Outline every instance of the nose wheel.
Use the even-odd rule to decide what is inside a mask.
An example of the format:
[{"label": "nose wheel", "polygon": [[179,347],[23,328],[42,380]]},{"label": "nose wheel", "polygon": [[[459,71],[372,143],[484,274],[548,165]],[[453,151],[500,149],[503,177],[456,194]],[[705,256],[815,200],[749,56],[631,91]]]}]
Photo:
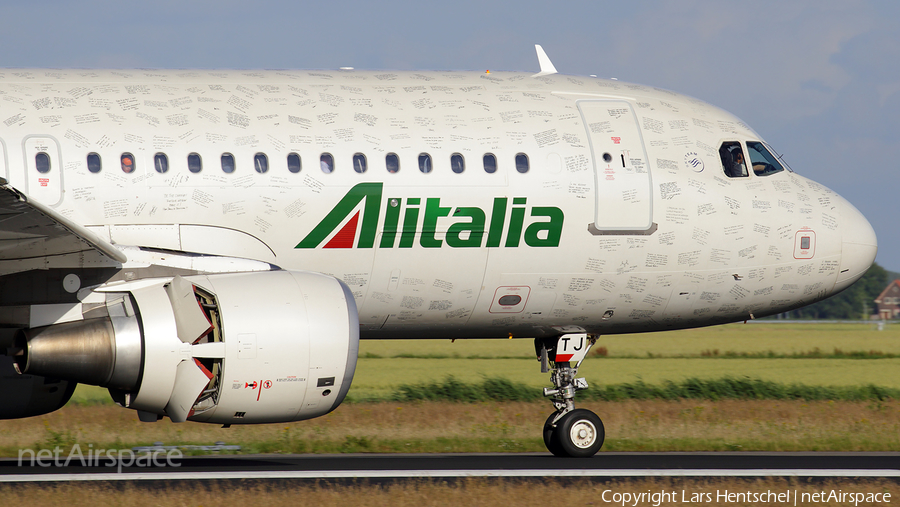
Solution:
[{"label": "nose wheel", "polygon": [[[585,409],[574,409],[559,417],[559,413],[552,414],[545,423],[543,434],[545,444],[550,452],[556,456],[565,457],[590,457],[600,450],[605,438],[605,431],[601,419],[594,413]],[[554,426],[554,420],[558,419]]]}]

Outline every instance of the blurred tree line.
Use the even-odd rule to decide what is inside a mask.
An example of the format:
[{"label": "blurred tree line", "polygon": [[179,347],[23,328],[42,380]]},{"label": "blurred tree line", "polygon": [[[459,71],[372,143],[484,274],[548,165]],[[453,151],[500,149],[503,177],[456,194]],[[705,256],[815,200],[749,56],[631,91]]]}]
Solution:
[{"label": "blurred tree line", "polygon": [[900,277],[900,273],[889,272],[874,262],[867,272],[855,283],[843,291],[820,302],[781,314],[778,318],[799,319],[840,319],[844,320],[857,319],[869,319],[870,315],[875,313],[875,299],[887,286],[891,281]]}]

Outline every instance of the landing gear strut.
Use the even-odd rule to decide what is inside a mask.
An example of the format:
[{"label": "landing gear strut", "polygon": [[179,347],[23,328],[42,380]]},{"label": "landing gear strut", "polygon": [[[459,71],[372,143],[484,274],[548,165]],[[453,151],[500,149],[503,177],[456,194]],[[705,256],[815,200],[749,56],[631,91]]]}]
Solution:
[{"label": "landing gear strut", "polygon": [[576,378],[577,370],[590,348],[596,342],[596,337],[583,333],[547,338],[535,338],[535,348],[541,362],[542,373],[550,372],[554,388],[544,388],[544,396],[549,397],[557,411],[550,415],[543,428],[543,436],[545,444],[550,452],[557,456],[566,457],[591,457],[602,447],[605,436],[603,424],[597,415],[587,409],[575,409],[574,404],[575,393],[580,390],[587,389],[588,385],[584,378]]}]

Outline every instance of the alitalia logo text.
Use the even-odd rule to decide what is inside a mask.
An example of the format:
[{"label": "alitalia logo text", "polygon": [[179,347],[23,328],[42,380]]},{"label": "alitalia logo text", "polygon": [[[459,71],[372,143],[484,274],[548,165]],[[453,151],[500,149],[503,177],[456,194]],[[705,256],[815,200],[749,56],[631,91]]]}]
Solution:
[{"label": "alitalia logo text", "polygon": [[[526,197],[495,197],[489,209],[473,206],[454,206],[438,197],[418,198],[411,197],[382,199],[383,183],[360,183],[353,187],[295,248],[374,248],[376,244],[380,248],[411,248],[417,244],[423,248],[510,247],[518,247],[522,244],[532,247],[558,247],[563,227],[564,215],[560,208],[549,206],[528,206]],[[437,236],[439,231],[446,231],[440,240]]]}]

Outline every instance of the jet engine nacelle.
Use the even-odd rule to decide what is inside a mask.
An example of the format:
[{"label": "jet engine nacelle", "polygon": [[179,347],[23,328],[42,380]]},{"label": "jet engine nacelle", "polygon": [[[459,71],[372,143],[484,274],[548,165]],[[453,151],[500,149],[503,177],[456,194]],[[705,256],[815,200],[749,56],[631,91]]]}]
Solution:
[{"label": "jet engine nacelle", "polygon": [[176,422],[187,420],[225,424],[282,422],[307,419],[326,414],[338,406],[349,390],[357,361],[359,332],[357,311],[353,297],[346,285],[332,277],[310,272],[274,271],[143,280],[98,288],[90,299],[100,303],[84,304],[82,320],[25,330],[18,335],[12,352],[19,372],[108,387],[116,403],[139,411],[141,420],[154,420],[166,415]]}]

